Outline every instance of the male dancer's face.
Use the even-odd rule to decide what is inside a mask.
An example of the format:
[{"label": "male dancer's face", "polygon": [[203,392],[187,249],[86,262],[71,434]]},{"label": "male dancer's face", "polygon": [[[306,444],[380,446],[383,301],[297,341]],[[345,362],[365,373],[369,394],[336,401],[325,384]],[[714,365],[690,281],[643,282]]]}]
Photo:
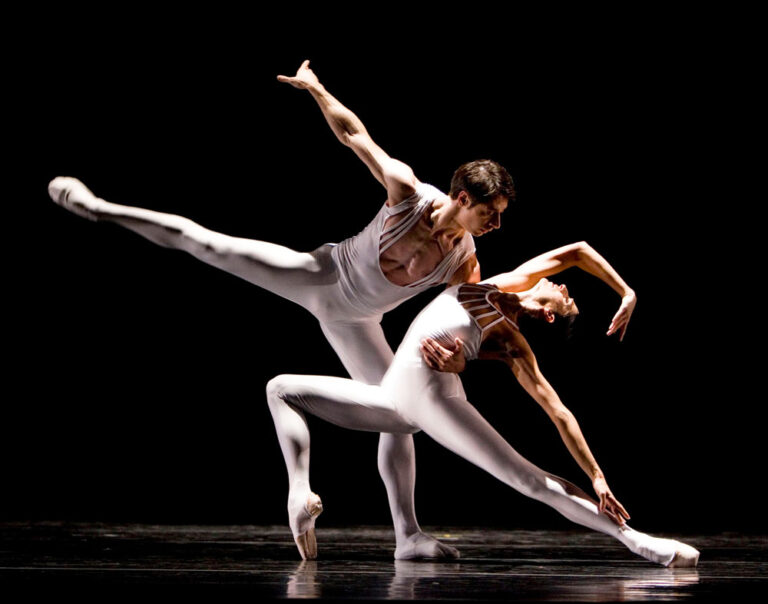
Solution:
[{"label": "male dancer's face", "polygon": [[[470,206],[468,196],[461,205],[458,219],[460,223],[472,236],[480,236],[500,227],[501,223],[501,215],[507,207],[508,203],[508,198],[501,196],[497,196],[493,201],[486,203],[479,203]],[[466,195],[463,191],[460,195]]]}]

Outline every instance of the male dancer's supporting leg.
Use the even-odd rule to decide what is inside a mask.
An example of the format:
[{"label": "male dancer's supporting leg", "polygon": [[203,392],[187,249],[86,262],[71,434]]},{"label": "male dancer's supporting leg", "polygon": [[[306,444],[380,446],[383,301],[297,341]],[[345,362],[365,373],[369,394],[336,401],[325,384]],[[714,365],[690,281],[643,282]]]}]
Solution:
[{"label": "male dancer's supporting leg", "polygon": [[[412,434],[380,432],[378,453],[378,469],[386,489],[396,537],[395,559],[444,558],[459,558],[459,551],[424,533],[417,522],[415,510],[415,485],[416,475],[415,448]],[[394,356],[379,323],[373,321],[362,324],[335,323],[321,323],[323,332],[345,367],[354,380],[369,385],[379,385]]]}]

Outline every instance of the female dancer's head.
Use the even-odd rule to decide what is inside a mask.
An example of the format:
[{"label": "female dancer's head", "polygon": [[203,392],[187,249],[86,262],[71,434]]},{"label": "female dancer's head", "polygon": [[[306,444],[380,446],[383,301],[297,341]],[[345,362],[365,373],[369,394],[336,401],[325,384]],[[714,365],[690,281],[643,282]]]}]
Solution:
[{"label": "female dancer's head", "polygon": [[570,296],[566,286],[554,283],[543,277],[533,288],[522,292],[512,293],[499,292],[496,299],[501,311],[511,317],[525,317],[542,320],[552,324],[559,317],[573,317],[580,314],[575,302]]}]

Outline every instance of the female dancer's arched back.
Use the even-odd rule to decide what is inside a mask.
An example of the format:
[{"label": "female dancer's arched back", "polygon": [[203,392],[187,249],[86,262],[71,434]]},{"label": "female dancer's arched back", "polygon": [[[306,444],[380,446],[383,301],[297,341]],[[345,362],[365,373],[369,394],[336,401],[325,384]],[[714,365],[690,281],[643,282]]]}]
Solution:
[{"label": "female dancer's arched back", "polygon": [[[527,283],[560,266],[567,247],[539,257],[511,272],[476,284],[450,286],[415,318],[380,386],[367,385],[339,377],[280,375],[269,382],[266,392],[290,478],[289,508],[294,510],[290,525],[302,558],[317,557],[314,525],[319,499],[309,488],[309,436],[303,411],[350,429],[410,433],[422,430],[439,443],[526,495],[544,502],[574,522],[615,537],[635,553],[666,566],[695,566],[700,552],[676,540],[653,537],[630,528],[626,523],[629,515],[610,490],[603,473],[590,450],[576,420],[541,373],[530,345],[517,326],[521,318],[527,316],[553,322],[557,316],[566,317],[579,312],[565,285],[557,286],[542,276],[530,290],[504,294],[498,287]],[[506,362],[521,385],[539,403],[553,421],[569,451],[590,478],[600,501],[595,502],[576,486],[537,467],[517,453],[468,401],[458,375],[430,369],[435,349],[450,350],[458,339],[462,344],[462,355],[468,359],[493,358]],[[627,304],[619,314],[617,329],[625,329],[632,309]]]}]

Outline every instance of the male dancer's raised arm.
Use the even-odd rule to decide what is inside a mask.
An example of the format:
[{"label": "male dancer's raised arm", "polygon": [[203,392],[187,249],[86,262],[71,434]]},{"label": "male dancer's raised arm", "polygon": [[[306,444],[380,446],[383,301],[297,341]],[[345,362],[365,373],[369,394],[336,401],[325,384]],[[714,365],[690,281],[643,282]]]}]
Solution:
[{"label": "male dancer's raised arm", "polygon": [[309,60],[305,60],[294,77],[281,75],[277,76],[278,81],[288,83],[297,88],[308,90],[319,106],[328,123],[340,142],[351,148],[368,167],[374,176],[388,191],[388,205],[394,205],[414,194],[418,181],[410,167],[401,161],[392,158],[379,146],[374,142],[360,119],[326,90],[309,66]]}]

